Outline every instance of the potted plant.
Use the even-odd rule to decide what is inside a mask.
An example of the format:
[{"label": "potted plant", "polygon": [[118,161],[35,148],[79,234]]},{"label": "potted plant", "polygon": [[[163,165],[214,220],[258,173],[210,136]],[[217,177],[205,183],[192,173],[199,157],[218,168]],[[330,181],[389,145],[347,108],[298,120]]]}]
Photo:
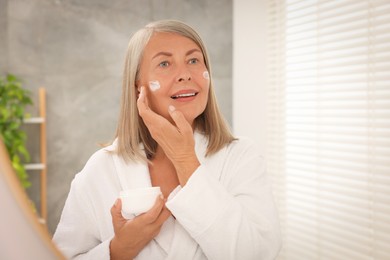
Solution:
[{"label": "potted plant", "polygon": [[30,155],[26,148],[26,133],[21,128],[21,126],[25,117],[25,109],[27,105],[32,105],[31,92],[30,92],[22,87],[21,80],[13,75],[9,74],[5,77],[0,77],[0,134],[5,144],[11,160],[14,169],[23,187],[26,188],[31,185],[28,176],[24,167],[24,163],[30,161]]}]

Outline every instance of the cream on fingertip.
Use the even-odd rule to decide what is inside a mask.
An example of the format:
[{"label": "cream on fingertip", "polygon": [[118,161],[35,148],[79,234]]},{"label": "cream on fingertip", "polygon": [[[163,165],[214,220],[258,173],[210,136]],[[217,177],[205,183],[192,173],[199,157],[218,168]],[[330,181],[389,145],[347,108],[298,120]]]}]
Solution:
[{"label": "cream on fingertip", "polygon": [[173,105],[169,105],[168,109],[169,109],[170,112],[172,112],[176,110],[176,109]]}]

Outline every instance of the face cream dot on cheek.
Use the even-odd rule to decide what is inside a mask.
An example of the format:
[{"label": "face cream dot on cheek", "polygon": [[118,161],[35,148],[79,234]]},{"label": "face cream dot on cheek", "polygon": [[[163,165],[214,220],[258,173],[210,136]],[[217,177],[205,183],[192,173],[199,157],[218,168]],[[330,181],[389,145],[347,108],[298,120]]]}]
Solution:
[{"label": "face cream dot on cheek", "polygon": [[160,90],[160,85],[159,81],[150,81],[149,83],[149,87],[152,92],[153,90],[153,92],[158,90],[159,88]]},{"label": "face cream dot on cheek", "polygon": [[210,76],[209,78],[209,73],[207,70],[203,72],[203,77],[208,80],[209,80]]}]

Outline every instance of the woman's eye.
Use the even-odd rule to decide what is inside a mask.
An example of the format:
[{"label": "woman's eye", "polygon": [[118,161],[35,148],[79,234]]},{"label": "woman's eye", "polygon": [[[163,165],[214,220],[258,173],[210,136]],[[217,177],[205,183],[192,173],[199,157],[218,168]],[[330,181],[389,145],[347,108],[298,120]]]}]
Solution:
[{"label": "woman's eye", "polygon": [[198,63],[198,59],[197,58],[194,58],[190,59],[188,63],[190,64],[194,64]]},{"label": "woman's eye", "polygon": [[166,61],[164,61],[160,63],[159,66],[162,67],[166,67],[170,64]]}]

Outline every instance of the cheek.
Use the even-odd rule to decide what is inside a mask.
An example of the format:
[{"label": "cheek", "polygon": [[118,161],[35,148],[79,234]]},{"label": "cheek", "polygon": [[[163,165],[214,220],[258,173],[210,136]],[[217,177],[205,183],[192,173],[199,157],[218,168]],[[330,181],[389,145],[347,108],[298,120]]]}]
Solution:
[{"label": "cheek", "polygon": [[203,71],[202,75],[204,79],[206,79],[208,82],[210,78],[209,76],[209,73],[206,69],[205,71]]},{"label": "cheek", "polygon": [[150,108],[155,112],[161,115],[163,112],[168,111],[168,107],[169,105],[166,100],[167,92],[163,85],[151,84],[150,86],[149,84],[148,99]]},{"label": "cheek", "polygon": [[194,74],[196,78],[196,80],[199,86],[201,86],[203,89],[207,89],[209,87],[210,81],[210,77],[209,73],[207,69],[203,69],[196,71]]},{"label": "cheek", "polygon": [[158,100],[159,100],[161,95],[162,95],[161,85],[159,81],[157,80],[152,80],[148,82],[149,97],[150,105],[153,110],[157,110],[156,109],[159,103]]},{"label": "cheek", "polygon": [[149,88],[151,91],[152,92],[158,91],[161,87],[160,82],[156,80],[154,81],[150,81],[149,84]]},{"label": "cheek", "polygon": [[210,86],[210,78],[209,73],[206,69],[204,72],[203,70],[202,76],[204,83],[204,88],[208,93],[208,90]]}]

